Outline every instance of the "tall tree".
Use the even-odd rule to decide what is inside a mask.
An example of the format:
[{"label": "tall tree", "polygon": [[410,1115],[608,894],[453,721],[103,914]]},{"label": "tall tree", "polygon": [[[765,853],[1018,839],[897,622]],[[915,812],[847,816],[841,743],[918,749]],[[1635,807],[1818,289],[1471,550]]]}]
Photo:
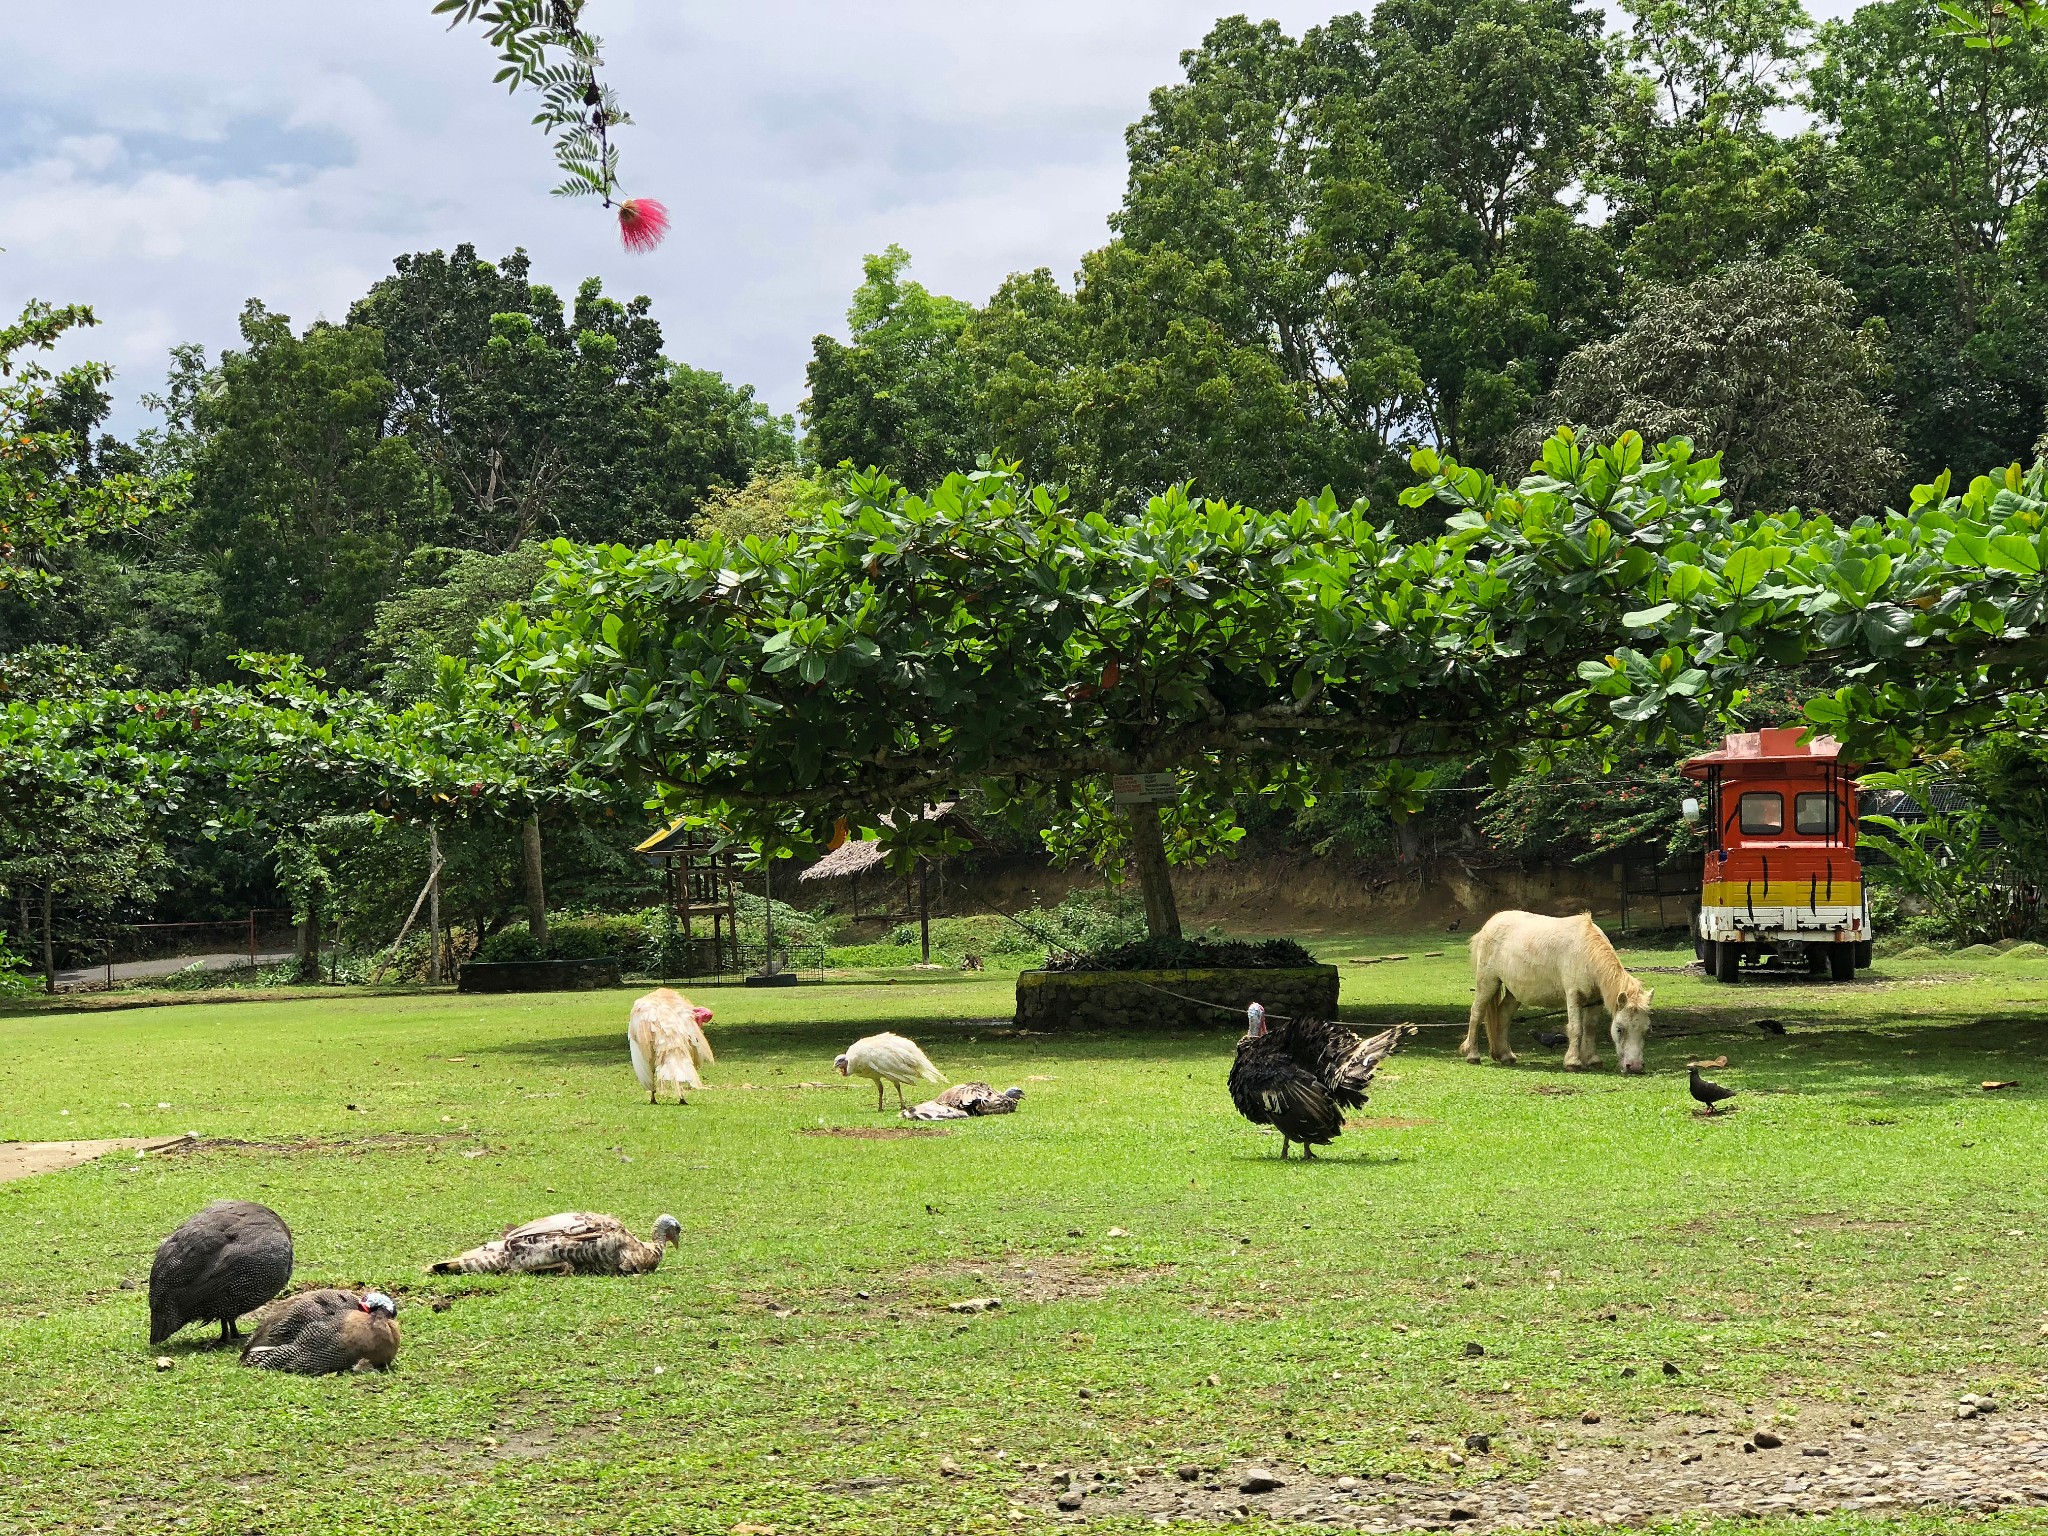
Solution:
[{"label": "tall tree", "polygon": [[1639,295],[1629,322],[1612,337],[1589,344],[1567,358],[1537,420],[1541,433],[1523,445],[1527,459],[1541,454],[1543,437],[1560,421],[1578,425],[1588,441],[1610,441],[1631,430],[1654,442],[1681,436],[1720,456],[1729,499],[1737,508],[1798,506],[1850,517],[1880,510],[1899,487],[1904,460],[1886,445],[1891,425],[1869,398],[1885,379],[1882,352],[1874,337],[1850,327],[1856,301],[1846,288],[1795,259],[1741,261],[1681,286],[1650,285]]},{"label": "tall tree", "polygon": [[371,329],[318,323],[295,335],[287,318],[251,301],[241,319],[244,349],[222,355],[215,386],[199,401],[196,423],[204,441],[194,457],[194,541],[212,554],[218,573],[223,648],[295,653],[351,679],[376,605],[392,588],[405,552],[425,533],[432,508],[428,478],[410,442],[390,431],[395,386],[386,374],[381,336]]},{"label": "tall tree", "polygon": [[1820,218],[1843,279],[1887,326],[1895,408],[1910,463],[1923,478],[1950,463],[1979,467],[2023,457],[2041,422],[2048,366],[2048,328],[2038,293],[2048,251],[2042,240],[2042,174],[2048,167],[2048,44],[2027,32],[2002,48],[1971,48],[1949,33],[1940,11],[1917,0],[1878,0],[1820,30],[1822,56],[1811,73],[1810,102],[1834,141],[1833,172]]},{"label": "tall tree", "polygon": [[972,402],[976,383],[958,342],[973,312],[969,303],[931,292],[906,276],[911,256],[893,244],[884,252],[864,259],[864,277],[848,310],[850,344],[822,335],[814,339],[805,405],[809,455],[822,465],[880,469],[910,484],[931,485],[953,471],[969,468],[991,446],[976,426]]}]

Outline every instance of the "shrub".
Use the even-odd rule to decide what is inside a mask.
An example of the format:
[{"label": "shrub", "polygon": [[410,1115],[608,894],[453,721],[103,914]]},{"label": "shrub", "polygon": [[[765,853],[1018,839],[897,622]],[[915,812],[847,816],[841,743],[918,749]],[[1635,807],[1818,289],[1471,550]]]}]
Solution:
[{"label": "shrub", "polygon": [[1279,939],[1252,942],[1149,938],[1092,953],[1055,955],[1047,961],[1046,969],[1065,971],[1115,971],[1212,968],[1255,969],[1299,968],[1317,964],[1313,956],[1295,940]]},{"label": "shrub", "polygon": [[[968,955],[1039,954],[1047,947],[1012,919],[993,914],[933,919],[931,925],[932,947],[936,958],[942,951],[947,959],[957,961]],[[887,936],[886,944],[918,949],[921,943],[919,925],[912,922],[896,926]]]},{"label": "shrub", "polygon": [[873,943],[832,948],[828,951],[827,962],[831,967],[856,969],[892,968],[912,965],[920,962],[921,952],[919,946],[890,943]]}]

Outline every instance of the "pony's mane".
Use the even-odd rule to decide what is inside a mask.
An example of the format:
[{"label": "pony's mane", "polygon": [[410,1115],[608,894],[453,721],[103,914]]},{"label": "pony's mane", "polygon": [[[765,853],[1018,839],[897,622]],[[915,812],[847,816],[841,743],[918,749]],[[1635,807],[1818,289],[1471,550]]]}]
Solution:
[{"label": "pony's mane", "polygon": [[1644,990],[1643,984],[1623,967],[1611,942],[1589,913],[1581,915],[1589,934],[1588,951],[1599,986],[1603,1003],[1611,1012],[1618,1006],[1642,1006]]}]

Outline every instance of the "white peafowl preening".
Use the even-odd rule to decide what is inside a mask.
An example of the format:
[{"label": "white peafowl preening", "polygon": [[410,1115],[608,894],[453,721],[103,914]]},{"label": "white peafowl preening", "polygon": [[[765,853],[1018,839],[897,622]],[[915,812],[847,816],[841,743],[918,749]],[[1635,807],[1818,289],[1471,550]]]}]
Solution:
[{"label": "white peafowl preening", "polygon": [[629,1017],[628,1039],[634,1071],[641,1085],[649,1091],[650,1103],[658,1102],[663,1092],[673,1093],[678,1103],[685,1103],[684,1091],[703,1088],[699,1068],[713,1064],[714,1055],[702,1027],[714,1017],[711,1010],[692,1004],[685,996],[663,986],[636,1000]]},{"label": "white peafowl preening", "polygon": [[901,1109],[907,1107],[902,1091],[904,1085],[924,1081],[943,1083],[947,1080],[914,1041],[893,1033],[883,1033],[860,1039],[834,1060],[835,1069],[843,1076],[860,1076],[874,1080],[877,1090],[877,1111],[884,1109],[884,1082],[895,1084]]}]

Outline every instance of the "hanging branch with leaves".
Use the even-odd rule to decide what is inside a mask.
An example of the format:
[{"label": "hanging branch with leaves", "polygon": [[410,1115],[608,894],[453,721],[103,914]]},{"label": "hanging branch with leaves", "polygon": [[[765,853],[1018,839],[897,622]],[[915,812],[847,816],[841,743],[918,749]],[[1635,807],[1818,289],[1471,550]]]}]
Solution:
[{"label": "hanging branch with leaves", "polygon": [[552,191],[559,196],[598,196],[606,208],[617,208],[622,241],[629,251],[646,252],[659,244],[669,227],[666,207],[655,199],[619,196],[618,150],[611,130],[633,122],[599,74],[603,66],[601,39],[579,27],[584,0],[437,0],[432,13],[451,16],[450,27],[480,22],[499,55],[501,67],[493,79],[515,92],[524,87],[539,93],[543,107],[531,120],[545,131],[566,179]]}]

